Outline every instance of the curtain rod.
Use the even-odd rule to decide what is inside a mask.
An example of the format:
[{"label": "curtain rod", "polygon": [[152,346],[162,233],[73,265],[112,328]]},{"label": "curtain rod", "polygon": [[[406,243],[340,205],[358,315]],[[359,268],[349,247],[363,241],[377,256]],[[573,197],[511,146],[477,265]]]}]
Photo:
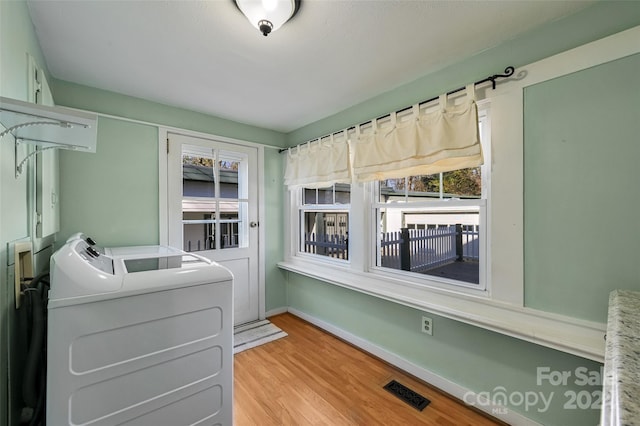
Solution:
[{"label": "curtain rod", "polygon": [[[495,74],[475,82],[474,85],[479,85],[490,81],[492,84],[492,89],[496,89],[496,80],[500,78],[506,78],[512,76],[516,69],[512,66],[507,66],[502,74]],[[310,142],[308,141],[283,149],[279,149],[279,153],[285,152],[292,148],[294,148]],[[422,105],[439,99],[439,96],[419,102],[418,105]],[[450,91],[445,94],[450,95],[466,89],[466,87],[461,87]],[[396,111],[395,113],[399,113],[411,109],[413,106],[409,106]],[[343,132],[345,130],[339,130],[341,131],[331,133],[320,138],[312,139],[315,140],[320,139],[335,134]],[[378,120],[390,115],[390,112],[375,119]],[[358,125],[361,126],[374,120],[368,120]],[[353,129],[357,126],[352,126],[346,129],[348,131]]]}]

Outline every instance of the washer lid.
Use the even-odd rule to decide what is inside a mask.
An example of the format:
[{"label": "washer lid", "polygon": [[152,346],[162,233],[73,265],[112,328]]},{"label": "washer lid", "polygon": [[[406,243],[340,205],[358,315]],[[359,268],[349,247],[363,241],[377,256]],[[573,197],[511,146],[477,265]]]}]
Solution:
[{"label": "washer lid", "polygon": [[184,251],[170,246],[154,245],[147,246],[135,246],[109,247],[105,248],[105,254],[106,254],[114,258],[137,258],[165,256],[175,255],[185,253]]},{"label": "washer lid", "polygon": [[178,255],[145,257],[123,258],[124,265],[127,273],[131,273],[180,268],[187,266],[202,266],[212,264],[205,259],[188,254],[183,253]]}]

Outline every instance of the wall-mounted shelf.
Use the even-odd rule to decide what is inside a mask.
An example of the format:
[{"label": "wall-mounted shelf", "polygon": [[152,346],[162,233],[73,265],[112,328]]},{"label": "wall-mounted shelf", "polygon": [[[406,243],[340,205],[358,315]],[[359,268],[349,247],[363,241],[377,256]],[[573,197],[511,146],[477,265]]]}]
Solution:
[{"label": "wall-mounted shelf", "polygon": [[[58,148],[95,153],[97,141],[97,115],[62,107],[41,105],[8,98],[0,97],[0,124],[5,128],[0,134],[0,141],[6,135],[10,134],[14,137],[16,170],[16,179],[22,172],[22,166],[29,158],[45,150]],[[18,157],[18,147],[22,142],[40,146],[40,150],[35,150],[28,154],[20,161]]]},{"label": "wall-mounted shelf", "polygon": [[23,142],[35,144],[44,147],[57,147],[64,149],[77,150],[87,152],[95,152],[97,140],[97,115],[57,106],[46,106],[3,97],[0,97],[0,123],[7,129],[0,133],[0,139],[7,134],[12,134],[17,142]]}]

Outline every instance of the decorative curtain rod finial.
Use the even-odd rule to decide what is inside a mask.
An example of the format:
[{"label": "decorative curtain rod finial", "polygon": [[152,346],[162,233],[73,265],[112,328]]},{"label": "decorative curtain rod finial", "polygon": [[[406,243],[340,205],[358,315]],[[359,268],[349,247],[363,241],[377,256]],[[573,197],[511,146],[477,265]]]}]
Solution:
[{"label": "decorative curtain rod finial", "polygon": [[515,69],[513,66],[509,66],[505,69],[503,74],[496,74],[489,77],[484,81],[491,81],[492,85],[492,89],[495,90],[496,88],[496,80],[499,78],[505,78],[509,77],[513,75],[515,71]]}]

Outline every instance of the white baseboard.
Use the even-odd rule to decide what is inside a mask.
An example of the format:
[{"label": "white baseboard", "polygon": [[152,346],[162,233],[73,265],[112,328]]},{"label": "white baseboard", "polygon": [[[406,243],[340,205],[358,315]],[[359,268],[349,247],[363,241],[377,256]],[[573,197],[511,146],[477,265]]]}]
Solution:
[{"label": "white baseboard", "polygon": [[480,395],[409,361],[389,351],[353,334],[305,313],[294,308],[288,307],[287,311],[373,355],[410,374],[462,401],[479,401],[477,408],[498,419],[514,426],[540,426],[540,424],[508,408],[501,405],[490,403]]},{"label": "white baseboard", "polygon": [[266,318],[268,318],[272,316],[282,314],[288,312],[288,308],[286,307],[282,307],[278,308],[272,309],[265,313]]}]

